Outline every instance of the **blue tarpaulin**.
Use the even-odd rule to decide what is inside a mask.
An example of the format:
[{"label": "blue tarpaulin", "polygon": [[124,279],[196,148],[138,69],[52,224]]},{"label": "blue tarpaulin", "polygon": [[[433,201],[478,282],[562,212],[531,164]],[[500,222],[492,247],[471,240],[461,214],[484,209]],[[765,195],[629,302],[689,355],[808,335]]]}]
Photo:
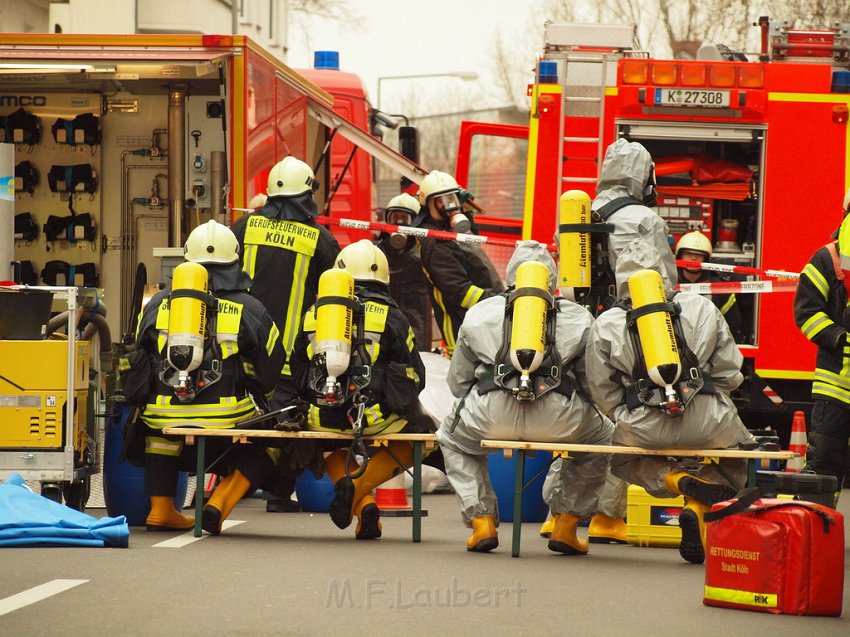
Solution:
[{"label": "blue tarpaulin", "polygon": [[30,491],[19,474],[11,474],[7,481],[0,485],[0,547],[15,546],[47,546],[128,547],[129,530],[125,516],[96,518],[43,497]]}]

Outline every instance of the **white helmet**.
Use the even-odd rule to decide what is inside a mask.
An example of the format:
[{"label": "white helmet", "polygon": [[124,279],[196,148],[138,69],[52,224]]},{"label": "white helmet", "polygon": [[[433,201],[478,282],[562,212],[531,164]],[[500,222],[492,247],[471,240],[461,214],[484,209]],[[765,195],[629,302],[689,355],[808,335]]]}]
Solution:
[{"label": "white helmet", "polygon": [[315,178],[313,170],[304,162],[292,156],[287,156],[273,167],[269,173],[267,191],[269,197],[281,196],[286,197],[292,197],[317,190],[319,183]]},{"label": "white helmet", "polygon": [[420,184],[418,194],[418,199],[421,205],[426,205],[427,199],[432,196],[439,194],[455,191],[459,192],[460,187],[454,178],[449,174],[441,171],[433,170],[425,177]]},{"label": "white helmet", "polygon": [[398,225],[409,225],[420,210],[420,206],[416,198],[406,193],[402,193],[394,197],[388,202],[385,212],[385,218],[386,222]]},{"label": "white helmet", "polygon": [[682,250],[704,254],[707,259],[711,257],[713,250],[710,240],[701,231],[692,231],[683,235],[676,244],[675,253],[678,258]]},{"label": "white helmet", "polygon": [[229,264],[239,260],[239,246],[237,238],[230,229],[214,220],[210,220],[206,223],[198,226],[190,233],[184,247],[184,255],[187,261],[203,264]]},{"label": "white helmet", "polygon": [[360,281],[374,280],[389,285],[389,269],[386,256],[378,247],[368,240],[362,239],[343,248],[338,255],[335,263],[336,267],[344,269],[352,275],[355,280]]}]

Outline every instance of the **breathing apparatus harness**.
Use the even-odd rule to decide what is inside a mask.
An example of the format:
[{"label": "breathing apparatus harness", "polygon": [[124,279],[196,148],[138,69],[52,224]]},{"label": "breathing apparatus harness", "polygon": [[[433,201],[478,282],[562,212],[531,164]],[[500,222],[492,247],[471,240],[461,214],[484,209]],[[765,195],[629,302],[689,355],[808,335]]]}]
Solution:
[{"label": "breathing apparatus harness", "polygon": [[[658,409],[673,417],[679,417],[697,393],[716,394],[713,378],[703,374],[696,356],[687,343],[682,332],[680,318],[681,309],[678,303],[671,301],[647,304],[635,309],[629,301],[620,301],[613,306],[626,310],[626,315],[629,335],[635,354],[635,362],[632,372],[633,383],[626,388],[625,403],[628,409],[632,410],[642,405]],[[674,388],[678,401],[670,401],[665,394],[664,389],[650,379],[647,370],[643,348],[638,334],[637,319],[648,314],[659,311],[668,312],[671,317],[675,339],[679,349],[682,363],[682,373]]]},{"label": "breathing apparatus harness", "polygon": [[[502,344],[498,350],[492,376],[488,375],[477,382],[477,391],[480,396],[500,388],[509,393],[519,402],[530,402],[553,390],[569,398],[574,394],[575,386],[563,370],[563,361],[556,345],[556,321],[559,308],[552,293],[534,287],[516,288],[501,295],[506,298],[505,317],[503,323],[503,335]],[[513,306],[518,297],[531,295],[542,298],[547,302],[546,321],[546,343],[541,364],[530,377],[530,382],[525,383],[521,382],[521,373],[510,363],[511,337],[513,322]]]},{"label": "breathing apparatus harness", "polygon": [[[365,331],[365,306],[358,299],[345,296],[327,295],[317,299],[315,309],[317,313],[320,307],[327,305],[340,305],[350,310],[355,328],[351,345],[351,352],[348,365],[342,378],[329,382],[325,352],[315,353],[310,362],[307,380],[308,388],[317,404],[324,407],[339,408],[348,405],[346,417],[353,430],[353,440],[348,450],[345,466],[345,475],[352,479],[358,478],[365,472],[368,462],[368,452],[362,439],[363,431],[363,421],[367,397],[364,391],[369,385],[372,377],[371,360],[366,348]],[[364,460],[353,473],[348,467],[358,456]]]},{"label": "breathing apparatus harness", "polygon": [[656,202],[656,193],[654,187],[654,177],[651,176],[642,201],[630,196],[619,197],[607,203],[597,210],[591,213],[591,222],[584,224],[559,224],[559,233],[573,232],[580,233],[590,233],[593,238],[591,244],[592,278],[590,287],[584,297],[576,300],[586,306],[595,317],[612,305],[612,299],[616,299],[616,287],[613,268],[608,247],[608,235],[615,233],[615,225],[607,221],[611,216],[623,208],[632,205],[654,206]]},{"label": "breathing apparatus harness", "polygon": [[222,379],[222,357],[216,336],[218,307],[218,300],[213,294],[190,288],[172,289],[168,299],[169,306],[173,308],[173,301],[183,298],[197,299],[205,306],[206,322],[203,357],[198,368],[190,371],[180,370],[171,363],[167,354],[168,344],[163,351],[162,370],[159,377],[162,382],[172,388],[175,396],[180,403],[190,403],[199,394]]}]

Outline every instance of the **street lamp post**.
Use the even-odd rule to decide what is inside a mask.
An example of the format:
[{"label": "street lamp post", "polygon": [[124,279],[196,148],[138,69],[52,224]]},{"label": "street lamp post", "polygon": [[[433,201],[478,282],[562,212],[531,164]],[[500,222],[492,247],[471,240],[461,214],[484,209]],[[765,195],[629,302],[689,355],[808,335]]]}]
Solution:
[{"label": "street lamp post", "polygon": [[456,71],[449,72],[426,74],[403,75],[379,77],[377,81],[376,109],[381,110],[381,85],[383,81],[391,80],[410,79],[445,77],[455,77],[467,81],[472,81],[478,79],[478,73],[469,71]]}]

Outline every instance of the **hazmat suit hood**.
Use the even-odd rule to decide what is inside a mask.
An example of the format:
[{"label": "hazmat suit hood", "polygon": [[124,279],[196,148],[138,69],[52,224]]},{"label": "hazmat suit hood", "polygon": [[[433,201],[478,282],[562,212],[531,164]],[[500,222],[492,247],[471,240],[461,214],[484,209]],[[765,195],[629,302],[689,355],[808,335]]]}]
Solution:
[{"label": "hazmat suit hood", "polygon": [[643,200],[644,187],[649,179],[653,161],[651,155],[640,143],[619,139],[607,148],[602,166],[600,179],[597,188],[597,195],[594,201],[593,209],[597,209],[606,203],[620,197],[629,196],[639,201]]},{"label": "hazmat suit hood", "polygon": [[295,196],[279,196],[269,197],[264,206],[256,212],[270,219],[275,219],[297,221],[301,221],[318,216],[318,210],[311,191],[306,192]]},{"label": "hazmat suit hood", "polygon": [[642,239],[633,239],[620,253],[615,264],[615,274],[617,289],[617,297],[621,299],[631,299],[628,287],[628,280],[632,275],[641,270],[649,269],[657,272],[661,275],[664,289],[668,299],[674,288],[662,265],[660,253],[654,246]]},{"label": "hazmat suit hood", "polygon": [[549,270],[549,291],[554,293],[558,278],[558,271],[555,263],[546,246],[536,241],[528,240],[519,242],[506,268],[506,283],[509,288],[515,287],[516,282],[517,270],[522,263],[532,261],[544,264]]}]

